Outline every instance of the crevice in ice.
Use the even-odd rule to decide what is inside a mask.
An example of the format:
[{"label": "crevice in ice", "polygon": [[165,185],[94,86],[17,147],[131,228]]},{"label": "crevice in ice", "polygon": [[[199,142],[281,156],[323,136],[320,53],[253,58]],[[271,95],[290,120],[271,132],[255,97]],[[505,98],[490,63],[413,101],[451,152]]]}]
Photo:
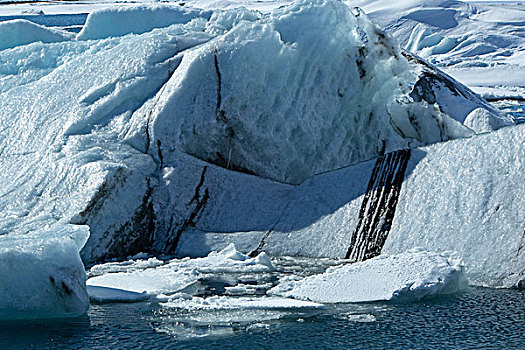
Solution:
[{"label": "crevice in ice", "polygon": [[157,140],[157,151],[160,162],[159,168],[161,168],[162,169],[164,161],[162,153],[161,146],[162,144],[160,140]]},{"label": "crevice in ice", "polygon": [[218,59],[218,53],[217,49],[215,49],[214,58],[214,63],[215,69],[217,76],[217,94],[216,113],[216,117],[218,121],[221,121],[225,123],[227,122],[227,120],[225,116],[225,112],[221,109],[222,101],[222,77],[219,66]]},{"label": "crevice in ice", "polygon": [[367,187],[366,194],[363,200],[359,214],[358,223],[353,233],[350,245],[346,254],[345,258],[357,261],[361,261],[372,258],[380,254],[389,232],[393,220],[406,170],[411,151],[407,149],[386,154],[378,158],[374,167]]},{"label": "crevice in ice", "polygon": [[84,209],[79,213],[77,218],[71,220],[71,223],[76,224],[82,225],[86,224],[89,218],[93,213],[97,213],[102,207],[105,201],[113,192],[117,185],[121,184],[125,182],[128,174],[125,174],[125,168],[119,167],[114,173],[111,179],[106,178],[97,190],[95,194],[91,199]]},{"label": "crevice in ice", "polygon": [[205,180],[205,174],[208,166],[204,166],[201,175],[199,182],[195,190],[195,194],[189,203],[190,206],[194,202],[197,204],[189,216],[182,224],[173,236],[174,237],[170,237],[170,232],[172,225],[171,221],[167,233],[167,239],[162,251],[168,253],[174,253],[176,250],[181,236],[184,231],[189,227],[194,227],[196,224],[196,219],[199,215],[204,209],[206,205],[209,198],[209,192],[208,188],[204,188],[204,194],[201,196],[200,192]]},{"label": "crevice in ice", "polygon": [[251,257],[255,257],[261,253],[263,248],[266,243],[266,241],[269,236],[273,231],[274,229],[272,228],[265,233],[260,242],[258,246],[252,251],[247,255]]},{"label": "crevice in ice", "polygon": [[525,246],[525,229],[524,229],[519,246],[517,251],[516,256],[517,257],[519,256],[522,250]]},{"label": "crevice in ice", "polygon": [[145,251],[149,251],[153,243],[155,230],[155,224],[156,220],[152,196],[153,192],[153,188],[150,182],[150,179],[146,178],[146,183],[147,187],[140,206],[134,214],[131,220],[122,225],[115,233],[112,240],[109,244],[106,252],[102,259],[107,258],[123,257],[133,255]]},{"label": "crevice in ice", "polygon": [[199,182],[196,188],[195,189],[194,195],[188,204],[189,205],[190,205],[194,202],[199,203],[200,199],[200,191],[203,184],[204,184],[206,171],[207,171],[207,166],[204,166],[202,171],[201,174]]}]

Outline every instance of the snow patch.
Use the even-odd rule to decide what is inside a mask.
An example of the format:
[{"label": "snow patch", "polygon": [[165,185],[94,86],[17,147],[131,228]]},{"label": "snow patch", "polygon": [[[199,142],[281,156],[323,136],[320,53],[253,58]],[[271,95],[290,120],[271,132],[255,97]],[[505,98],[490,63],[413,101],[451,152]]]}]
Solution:
[{"label": "snow patch", "polygon": [[466,118],[464,124],[473,130],[477,133],[491,132],[500,128],[504,126],[508,125],[504,120],[499,118],[495,118],[495,116],[485,109],[479,108],[472,111]]}]

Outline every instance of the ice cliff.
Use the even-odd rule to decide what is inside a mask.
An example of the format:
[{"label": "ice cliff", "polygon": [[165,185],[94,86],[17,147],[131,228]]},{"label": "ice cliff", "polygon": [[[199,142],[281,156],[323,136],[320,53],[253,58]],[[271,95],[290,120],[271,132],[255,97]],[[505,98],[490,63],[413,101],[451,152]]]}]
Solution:
[{"label": "ice cliff", "polygon": [[[355,254],[356,260],[379,253],[391,227],[376,229],[387,234],[370,240],[377,246],[354,249],[351,242],[367,245],[363,238],[379,225],[359,212],[363,206],[383,223],[392,224],[396,205],[410,205],[400,187],[408,173],[419,171],[436,183],[442,180],[436,166],[426,167],[421,151],[411,155],[407,149],[443,141],[474,136],[477,132],[512,124],[467,89],[421,60],[405,58],[392,38],[368,20],[364,14],[336,1],[301,1],[266,14],[241,9],[214,13],[149,7],[93,12],[77,39],[54,43],[36,42],[0,51],[0,184],[0,222],[0,249],[10,246],[7,240],[37,235],[43,227],[51,227],[68,239],[64,227],[89,225],[90,237],[80,254],[86,264],[110,258],[120,258],[143,251],[196,255],[206,254],[213,248],[223,248],[233,241],[246,252],[258,253],[265,249],[281,254],[342,256]],[[476,138],[431,148],[429,158],[452,164],[450,178],[455,184],[468,183],[475,187],[490,180],[496,191],[496,174],[492,177],[455,177],[466,161],[461,142],[475,149],[482,138]],[[499,150],[515,163],[501,162],[501,172],[513,177],[524,166],[515,156],[523,143],[504,148],[488,141],[510,135],[519,140],[523,127],[483,139],[494,148],[480,148],[488,165]],[[514,245],[520,220],[508,205],[519,208],[522,199],[515,198],[498,207],[510,215],[496,216],[501,235],[511,235]],[[511,256],[472,255],[473,273],[480,273],[480,284],[493,277],[476,264],[481,259],[489,265]],[[107,23],[121,23],[120,18],[147,18],[158,11],[162,28],[151,29],[143,21],[126,22],[126,28],[113,28]],[[452,192],[438,213],[459,218],[470,213],[448,208],[466,198]],[[449,224],[436,220],[424,229],[399,227],[407,235],[447,232],[441,225]],[[499,275],[498,285],[511,274],[519,273],[519,264],[489,271]],[[434,91],[423,71],[442,78],[447,89]],[[466,241],[480,228],[470,221],[470,225],[456,239]],[[469,127],[464,120],[487,118],[481,131]],[[387,201],[374,184],[388,184],[393,202]],[[80,262],[74,252],[67,266],[78,270]],[[466,117],[473,109],[486,110],[483,117]],[[492,208],[489,194],[480,211],[489,213]],[[420,245],[421,239],[404,239],[405,245]],[[451,102],[469,104],[469,108],[453,109]],[[520,192],[524,184],[518,181],[515,190]],[[373,159],[380,156],[376,172]],[[490,214],[487,223],[496,225]]]}]

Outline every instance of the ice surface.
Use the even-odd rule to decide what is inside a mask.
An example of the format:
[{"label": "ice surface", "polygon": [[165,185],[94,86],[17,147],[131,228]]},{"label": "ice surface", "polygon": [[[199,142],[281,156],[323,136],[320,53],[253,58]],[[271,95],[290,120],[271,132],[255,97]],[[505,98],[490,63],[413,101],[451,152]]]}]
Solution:
[{"label": "ice surface", "polygon": [[[151,149],[160,144],[164,165],[175,163],[176,149],[205,161],[282,182],[296,184],[315,174],[331,170],[371,158],[381,152],[471,135],[471,131],[424,100],[416,102],[402,95],[408,94],[416,78],[393,40],[361,15],[356,16],[342,2],[301,2],[276,11],[258,21],[243,21],[223,35],[185,55],[176,73],[158,96],[156,107],[151,114]],[[132,116],[143,119],[146,110]],[[137,136],[134,132],[127,135],[131,140]],[[361,103],[365,96],[370,103]]]},{"label": "ice surface", "polygon": [[[523,162],[525,125],[517,125],[467,139],[439,144],[412,151],[395,214],[383,251],[389,254],[399,254],[418,246],[430,251],[457,251],[464,261],[467,278],[471,284],[504,287],[515,286],[522,277],[525,266],[523,232],[525,189],[521,174],[525,171]],[[209,189],[210,198],[195,227],[181,234],[178,253],[184,255],[206,254],[211,250],[221,249],[233,241],[245,251],[264,251],[273,256],[278,255],[344,257],[351,244],[353,234],[359,222],[359,214],[376,161],[371,161],[313,177],[298,187],[283,186],[242,174],[235,175],[235,186],[222,181],[229,174],[223,169],[209,169],[202,186]],[[236,213],[263,213],[268,210],[277,210],[279,216],[257,216],[258,221],[247,219],[236,222],[231,218]],[[221,217],[231,223],[221,227]],[[256,191],[262,197],[252,197],[248,195]],[[237,198],[244,200],[237,207]],[[198,171],[193,181],[198,182]]]},{"label": "ice surface", "polygon": [[467,284],[460,262],[454,261],[443,255],[427,252],[411,252],[398,255],[378,257],[362,262],[329,268],[325,273],[311,276],[299,281],[284,281],[269,292],[282,296],[325,303],[367,302],[384,300],[397,301],[411,301],[442,294],[451,294],[466,288]]},{"label": "ice surface", "polygon": [[464,124],[473,130],[477,133],[490,132],[498,129],[504,126],[504,120],[496,118],[489,112],[485,109],[479,108],[472,111],[466,118]]},{"label": "ice surface", "polygon": [[79,252],[89,236],[89,228],[85,226],[59,225],[22,235],[6,235],[0,236],[0,320],[69,317],[82,315],[88,309],[88,298],[85,285],[86,276],[83,265],[80,259]]},{"label": "ice surface", "polygon": [[521,174],[525,173],[525,161],[523,157],[525,150],[525,125],[518,125],[458,142],[449,142],[422,149],[413,155],[408,166],[411,170],[403,185],[395,218],[383,252],[390,254],[400,253],[414,247],[420,247],[432,251],[456,250],[464,260],[467,278],[471,284],[504,287],[515,286],[525,271],[524,226],[525,185]]},{"label": "ice surface", "polygon": [[73,34],[57,29],[41,26],[26,20],[18,19],[15,20],[0,22],[0,50],[3,50],[23,45],[26,45],[35,42],[42,42],[46,43],[66,41],[73,39]]}]

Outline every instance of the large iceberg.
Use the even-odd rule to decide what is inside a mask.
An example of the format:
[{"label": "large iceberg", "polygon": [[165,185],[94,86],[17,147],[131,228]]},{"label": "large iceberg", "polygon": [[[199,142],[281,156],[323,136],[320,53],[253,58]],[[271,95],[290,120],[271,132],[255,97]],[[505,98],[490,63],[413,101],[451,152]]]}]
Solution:
[{"label": "large iceberg", "polygon": [[[166,20],[154,29],[138,22],[100,34],[96,23],[120,23],[119,17],[136,18],[149,9],[106,10],[92,14],[78,40],[49,43],[35,42],[1,51],[0,60],[0,184],[0,233],[6,240],[56,225],[89,226],[90,236],[80,255],[86,264],[146,252],[196,256],[223,249],[233,242],[244,252],[255,256],[264,250],[280,254],[367,258],[380,253],[389,231],[397,231],[396,203],[406,207],[405,186],[399,196],[402,180],[420,172],[440,178],[435,167],[425,169],[420,150],[410,153],[409,149],[450,139],[473,138],[430,148],[429,155],[453,164],[450,171],[458,172],[466,160],[462,147],[480,148],[489,163],[497,150],[514,159],[522,144],[503,149],[494,142],[484,148],[478,143],[510,136],[518,139],[522,128],[512,128],[483,139],[474,135],[511,123],[466,88],[418,59],[404,57],[394,40],[359,12],[338,1],[301,1],[266,14],[242,9],[213,12],[161,8]],[[467,273],[480,274],[480,284],[499,272],[498,286],[516,270],[506,261],[499,270],[494,265],[506,256],[495,256],[467,254]],[[422,72],[440,75],[448,88],[428,94]],[[497,219],[515,244],[517,213]],[[481,259],[494,268],[485,276],[476,264]],[[521,168],[502,163],[502,173],[518,174]],[[470,176],[471,186],[485,184],[487,177]],[[476,225],[472,223],[457,240],[469,238]],[[467,118],[473,109],[483,109],[489,114]],[[375,184],[388,184],[388,201]],[[458,101],[467,101],[469,108],[450,109]],[[421,242],[409,238],[401,251]],[[366,244],[367,233],[383,232]],[[436,220],[430,231],[444,223]],[[489,215],[487,220],[493,228],[496,223]],[[510,202],[519,207],[520,197]],[[514,189],[520,193],[522,182]],[[414,228],[405,232],[414,236]]]}]

